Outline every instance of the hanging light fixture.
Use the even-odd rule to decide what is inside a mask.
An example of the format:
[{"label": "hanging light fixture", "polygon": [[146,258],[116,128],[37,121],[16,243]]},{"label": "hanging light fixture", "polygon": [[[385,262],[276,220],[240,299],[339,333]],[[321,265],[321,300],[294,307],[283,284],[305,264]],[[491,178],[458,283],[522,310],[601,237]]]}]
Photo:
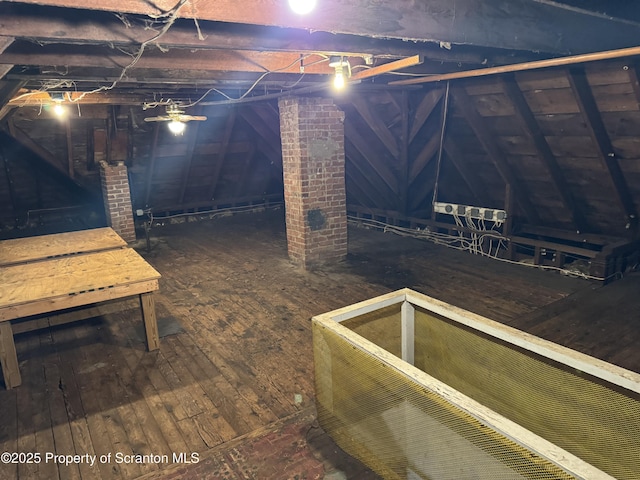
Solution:
[{"label": "hanging light fixture", "polygon": [[168,123],[168,127],[171,132],[175,135],[181,135],[185,132],[186,125],[185,123],[177,120],[173,120]]},{"label": "hanging light fixture", "polygon": [[64,92],[51,92],[50,97],[54,103],[53,107],[53,111],[56,116],[61,117],[66,114],[66,108],[62,104],[64,97]]},{"label": "hanging light fixture", "polygon": [[[335,74],[333,84],[336,89],[340,90],[344,88],[346,84],[346,78],[350,77],[350,65],[348,61],[342,57],[338,56],[331,56],[329,62],[329,66],[335,68]],[[345,76],[345,67],[347,71]]]},{"label": "hanging light fixture", "polygon": [[293,12],[299,15],[305,15],[309,13],[314,9],[316,4],[316,0],[289,0],[289,5]]}]

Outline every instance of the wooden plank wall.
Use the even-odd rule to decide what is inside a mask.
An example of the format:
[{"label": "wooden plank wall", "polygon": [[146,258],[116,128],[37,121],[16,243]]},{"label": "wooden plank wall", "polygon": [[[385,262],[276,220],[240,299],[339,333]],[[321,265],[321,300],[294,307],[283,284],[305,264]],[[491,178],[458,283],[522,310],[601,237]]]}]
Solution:
[{"label": "wooden plank wall", "polygon": [[[345,113],[347,202],[358,207],[393,212],[400,216],[429,218],[434,189],[437,180],[439,201],[505,208],[507,183],[513,192],[515,209],[511,213],[521,221],[538,226],[631,238],[637,225],[640,196],[640,91],[635,65],[628,59],[567,68],[558,68],[451,82],[444,143],[440,139],[447,85],[435,84],[416,89],[355,88],[353,93],[335,99]],[[71,134],[45,109],[30,107],[16,109],[8,124],[11,130],[59,171],[69,175],[68,158],[71,154],[75,182],[96,182],[95,160],[113,157],[125,134],[135,208],[151,208],[161,211],[182,211],[255,202],[266,196],[282,194],[282,171],[277,104],[259,102],[232,107],[203,107],[199,113],[208,116],[207,122],[190,122],[183,137],[170,135],[164,125],[144,123],[144,117],[155,114],[137,107],[82,106],[79,112],[69,110]],[[0,193],[9,199],[7,182],[1,182]]]}]

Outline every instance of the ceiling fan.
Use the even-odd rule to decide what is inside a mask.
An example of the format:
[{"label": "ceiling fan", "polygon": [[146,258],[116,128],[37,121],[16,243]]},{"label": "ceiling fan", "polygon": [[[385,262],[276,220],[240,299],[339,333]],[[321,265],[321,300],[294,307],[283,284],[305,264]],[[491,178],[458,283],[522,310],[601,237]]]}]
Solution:
[{"label": "ceiling fan", "polygon": [[149,117],[144,118],[144,122],[162,122],[164,121],[169,122],[168,127],[175,134],[180,134],[184,132],[186,122],[193,121],[206,121],[208,117],[204,116],[192,115],[186,114],[184,110],[180,108],[180,106],[176,104],[170,104],[166,110],[166,115],[161,116]]}]

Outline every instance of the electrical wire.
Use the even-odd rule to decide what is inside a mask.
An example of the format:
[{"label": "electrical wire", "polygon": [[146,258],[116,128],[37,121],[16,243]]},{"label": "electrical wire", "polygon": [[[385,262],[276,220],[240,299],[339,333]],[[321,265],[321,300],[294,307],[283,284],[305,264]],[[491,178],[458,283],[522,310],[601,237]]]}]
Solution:
[{"label": "electrical wire", "polygon": [[[599,277],[560,267],[534,264],[502,258],[498,256],[500,250],[504,250],[509,239],[497,231],[490,229],[484,231],[476,229],[476,225],[472,223],[472,233],[476,238],[466,238],[460,230],[460,236],[431,231],[427,228],[418,229],[396,226],[372,219],[365,219],[348,214],[348,222],[353,225],[367,227],[404,236],[426,240],[436,244],[462,251],[466,251],[505,263],[525,266],[547,271],[557,271],[565,275],[591,280],[606,281],[612,278],[621,276],[620,271],[606,277]],[[460,219],[454,215],[457,227],[465,228]],[[485,240],[489,240],[489,248],[486,252],[481,246]],[[499,241],[494,253],[492,244],[494,240]]]}]

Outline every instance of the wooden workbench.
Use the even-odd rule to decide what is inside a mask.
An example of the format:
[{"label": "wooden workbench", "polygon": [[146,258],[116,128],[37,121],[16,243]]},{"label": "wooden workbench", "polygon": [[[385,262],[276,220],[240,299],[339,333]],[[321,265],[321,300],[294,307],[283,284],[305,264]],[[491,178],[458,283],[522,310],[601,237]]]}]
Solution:
[{"label": "wooden workbench", "polygon": [[133,296],[139,296],[149,351],[159,348],[159,339],[152,292],[158,289],[160,274],[131,248],[116,248],[92,253],[60,256],[34,262],[0,266],[0,360],[6,387],[10,388],[20,385],[21,380],[10,321],[31,316]]},{"label": "wooden workbench", "polygon": [[110,227],[61,233],[0,241],[0,266],[24,263],[63,256],[88,253],[126,247],[127,243]]}]

